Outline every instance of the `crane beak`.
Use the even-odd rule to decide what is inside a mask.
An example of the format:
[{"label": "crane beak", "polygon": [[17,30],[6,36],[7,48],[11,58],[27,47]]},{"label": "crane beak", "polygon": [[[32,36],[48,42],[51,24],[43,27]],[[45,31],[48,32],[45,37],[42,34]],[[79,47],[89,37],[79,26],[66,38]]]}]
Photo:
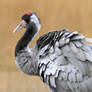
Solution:
[{"label": "crane beak", "polygon": [[26,23],[23,19],[18,26],[13,30],[13,34],[14,33],[18,31],[24,27],[26,27]]}]

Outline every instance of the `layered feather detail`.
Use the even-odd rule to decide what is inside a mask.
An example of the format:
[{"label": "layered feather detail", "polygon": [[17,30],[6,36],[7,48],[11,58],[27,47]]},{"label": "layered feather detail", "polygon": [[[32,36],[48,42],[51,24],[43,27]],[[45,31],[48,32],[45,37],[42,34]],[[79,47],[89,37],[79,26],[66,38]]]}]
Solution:
[{"label": "layered feather detail", "polygon": [[[65,29],[57,31],[51,32],[50,32],[44,35],[40,38],[39,38],[37,42],[39,51],[38,56],[38,64],[39,74],[41,78],[49,87],[53,92],[92,92],[92,86],[91,88],[92,82],[92,46],[85,43],[85,41],[90,42],[92,41],[92,39],[90,39],[90,40],[81,34],[79,34],[76,32],[69,32],[69,31]],[[40,44],[42,45],[39,45]]]}]

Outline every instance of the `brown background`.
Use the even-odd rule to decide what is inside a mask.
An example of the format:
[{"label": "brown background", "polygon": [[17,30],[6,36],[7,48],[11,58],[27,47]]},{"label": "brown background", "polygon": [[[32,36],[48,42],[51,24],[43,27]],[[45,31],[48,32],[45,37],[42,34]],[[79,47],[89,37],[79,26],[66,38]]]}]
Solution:
[{"label": "brown background", "polygon": [[36,77],[31,77],[24,74],[17,69],[15,64],[14,61],[14,52],[15,46],[20,37],[22,36],[24,31],[19,32],[15,34],[12,33],[13,30],[17,25],[20,21],[21,17],[23,14],[31,11],[35,11],[40,18],[41,19],[42,27],[40,32],[37,36],[32,42],[31,46],[30,47],[34,46],[33,45],[40,36],[44,33],[58,29],[63,28],[67,28],[71,30],[72,31],[77,31],[84,34],[85,36],[92,37],[92,31],[91,33],[92,27],[92,0],[0,0],[0,92],[44,92],[48,92],[48,90],[46,86],[40,80],[40,78]]}]

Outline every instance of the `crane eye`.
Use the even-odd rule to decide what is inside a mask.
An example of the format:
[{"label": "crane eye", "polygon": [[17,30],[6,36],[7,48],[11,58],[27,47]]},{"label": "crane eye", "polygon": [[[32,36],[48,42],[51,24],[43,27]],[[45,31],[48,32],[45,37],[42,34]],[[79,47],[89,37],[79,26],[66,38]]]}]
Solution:
[{"label": "crane eye", "polygon": [[26,14],[22,16],[22,20],[25,20],[27,24],[28,23],[30,22],[30,17],[31,13],[30,15]]}]

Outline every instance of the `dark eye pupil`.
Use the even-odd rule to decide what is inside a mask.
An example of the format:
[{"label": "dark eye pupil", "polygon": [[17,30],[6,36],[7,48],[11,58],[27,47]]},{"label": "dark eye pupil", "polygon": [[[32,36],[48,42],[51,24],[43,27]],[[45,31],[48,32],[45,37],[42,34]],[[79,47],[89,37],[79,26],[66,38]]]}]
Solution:
[{"label": "dark eye pupil", "polygon": [[23,17],[22,15],[22,20],[25,20],[28,24],[30,20],[30,16],[28,15],[24,15]]}]

